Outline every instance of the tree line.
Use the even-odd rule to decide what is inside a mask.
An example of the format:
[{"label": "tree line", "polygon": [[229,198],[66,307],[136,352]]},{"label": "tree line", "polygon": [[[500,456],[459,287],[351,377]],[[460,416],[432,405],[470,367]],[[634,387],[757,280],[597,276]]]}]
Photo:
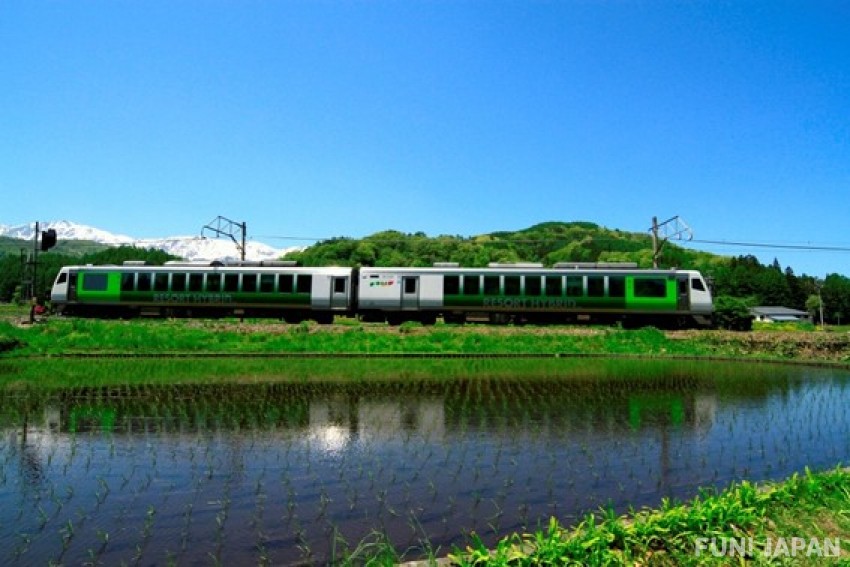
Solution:
[{"label": "tree line", "polygon": [[[35,285],[36,293],[39,299],[47,299],[54,280],[63,266],[92,264],[93,265],[121,264],[125,261],[134,260],[141,260],[153,265],[161,265],[167,261],[180,259],[161,250],[137,248],[132,246],[121,246],[81,255],[70,255],[51,251],[39,254]],[[28,301],[26,280],[31,277],[31,266],[27,266],[28,258],[13,254],[0,255],[0,302]]]}]

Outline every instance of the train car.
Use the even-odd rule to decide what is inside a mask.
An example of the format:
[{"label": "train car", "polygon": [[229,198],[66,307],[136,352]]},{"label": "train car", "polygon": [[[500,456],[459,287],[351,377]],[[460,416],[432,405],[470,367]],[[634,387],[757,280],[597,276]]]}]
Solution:
[{"label": "train car", "polygon": [[281,318],[291,323],[311,318],[321,323],[332,323],[334,315],[353,315],[355,306],[357,281],[351,268],[306,268],[283,262],[263,262],[223,265],[218,262],[209,264],[170,262],[162,266],[149,266],[136,262],[127,262],[120,266],[74,266],[62,268],[54,283],[51,294],[52,309],[58,314],[104,317],[166,316],[171,317],[217,317],[232,316]]},{"label": "train car", "polygon": [[639,270],[634,264],[568,263],[548,269],[539,264],[492,264],[487,268],[461,268],[456,265],[444,264],[429,268],[364,268],[359,271],[358,312],[366,320],[386,320],[394,325],[410,319],[430,323],[441,316],[448,322],[462,322],[468,320],[485,320],[497,323],[620,322],[628,326],[653,325],[661,327],[709,326],[711,322],[712,302],[710,290],[700,273],[692,270]]}]

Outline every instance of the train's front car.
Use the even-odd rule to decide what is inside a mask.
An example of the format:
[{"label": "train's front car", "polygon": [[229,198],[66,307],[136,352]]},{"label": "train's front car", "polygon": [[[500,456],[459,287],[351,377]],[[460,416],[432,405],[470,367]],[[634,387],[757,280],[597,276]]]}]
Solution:
[{"label": "train's front car", "polygon": [[701,326],[712,326],[713,308],[712,296],[710,289],[702,275],[697,271],[687,271],[688,277],[690,281],[689,290],[689,297],[690,309],[693,319]]},{"label": "train's front car", "polygon": [[68,267],[63,267],[57,275],[52,287],[50,296],[51,308],[56,314],[62,314],[65,310],[70,299],[70,288],[71,272],[72,268]]}]

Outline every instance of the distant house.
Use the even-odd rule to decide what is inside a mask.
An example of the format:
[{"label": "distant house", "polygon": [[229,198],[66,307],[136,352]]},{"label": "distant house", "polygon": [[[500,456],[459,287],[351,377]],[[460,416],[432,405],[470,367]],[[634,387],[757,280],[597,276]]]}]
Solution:
[{"label": "distant house", "polygon": [[808,312],[777,306],[762,306],[750,308],[755,322],[810,322],[810,316]]}]

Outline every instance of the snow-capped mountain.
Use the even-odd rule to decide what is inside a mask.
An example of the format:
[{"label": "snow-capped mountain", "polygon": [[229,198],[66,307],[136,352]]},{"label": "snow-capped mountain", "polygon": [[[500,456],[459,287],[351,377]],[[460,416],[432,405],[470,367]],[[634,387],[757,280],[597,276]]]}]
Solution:
[{"label": "snow-capped mountain", "polygon": [[[53,222],[42,223],[38,226],[41,231],[52,229],[56,230],[59,240],[86,240],[113,245],[131,244],[136,240],[128,236],[115,234],[92,227],[67,221],[57,221]],[[0,236],[28,240],[32,240],[35,228],[33,223],[14,226],[0,225]]]},{"label": "snow-capped mountain", "polygon": [[[132,245],[144,248],[160,249],[189,261],[232,261],[240,259],[240,253],[234,242],[225,238],[204,238],[197,236],[179,236],[151,239],[137,239],[129,236],[112,233],[92,227],[67,221],[56,221],[39,224],[39,231],[51,229],[56,231],[58,240],[87,240],[114,246],[125,245]],[[246,260],[256,261],[278,259],[289,251],[301,249],[299,247],[277,249],[263,243],[249,240],[246,244]],[[11,226],[0,224],[0,236],[29,240],[34,237],[34,224]]]}]

